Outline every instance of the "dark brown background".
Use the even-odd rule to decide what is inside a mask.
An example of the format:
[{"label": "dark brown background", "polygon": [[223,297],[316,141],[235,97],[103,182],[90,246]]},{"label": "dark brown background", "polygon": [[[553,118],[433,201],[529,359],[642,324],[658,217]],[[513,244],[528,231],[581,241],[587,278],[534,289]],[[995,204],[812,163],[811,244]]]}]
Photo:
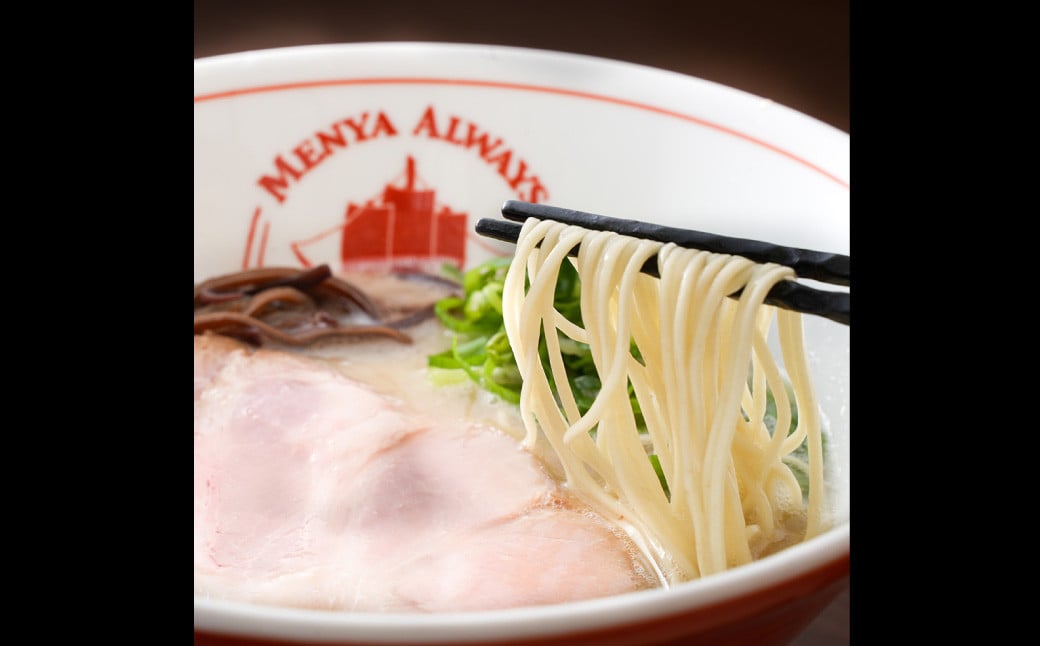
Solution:
[{"label": "dark brown background", "polygon": [[[377,41],[432,41],[511,45],[580,53],[650,65],[714,81],[770,99],[850,133],[850,0],[624,0],[510,0],[497,2],[489,0],[196,0],[194,15],[194,54],[195,58],[246,50],[308,44]],[[793,646],[833,646],[849,643],[850,596],[847,591],[797,640]]]}]

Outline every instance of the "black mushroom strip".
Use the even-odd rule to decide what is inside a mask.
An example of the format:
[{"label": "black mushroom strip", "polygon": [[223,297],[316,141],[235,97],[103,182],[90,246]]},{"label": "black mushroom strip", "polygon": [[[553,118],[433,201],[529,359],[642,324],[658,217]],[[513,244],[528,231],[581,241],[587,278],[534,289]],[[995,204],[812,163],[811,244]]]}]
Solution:
[{"label": "black mushroom strip", "polygon": [[232,337],[257,346],[269,341],[296,346],[305,346],[322,339],[337,338],[358,339],[368,337],[388,338],[403,343],[412,343],[411,337],[401,330],[432,317],[432,305],[422,307],[391,320],[386,317],[378,304],[356,285],[333,275],[327,264],[312,268],[273,267],[245,270],[215,277],[194,286],[194,331],[195,335],[210,332]]}]

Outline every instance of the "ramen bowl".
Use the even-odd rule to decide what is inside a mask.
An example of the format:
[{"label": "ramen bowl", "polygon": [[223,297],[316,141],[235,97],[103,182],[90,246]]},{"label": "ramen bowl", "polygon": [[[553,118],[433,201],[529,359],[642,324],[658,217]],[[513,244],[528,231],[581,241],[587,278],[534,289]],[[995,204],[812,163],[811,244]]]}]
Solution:
[{"label": "ramen bowl", "polygon": [[[216,275],[269,266],[372,267],[407,259],[467,268],[512,251],[512,245],[476,234],[476,220],[497,217],[505,200],[520,200],[805,248],[848,254],[850,222],[850,135],[769,100],[697,78],[623,62],[541,50],[468,44],[365,43],[272,49],[196,59],[194,77],[194,282]],[[589,600],[514,609],[441,613],[358,613],[300,609],[194,597],[195,644],[528,644],[785,643],[800,633],[848,585],[850,568],[849,327],[820,317],[805,317],[806,343],[829,440],[832,527],[822,534],[749,564],[678,585]]]}]

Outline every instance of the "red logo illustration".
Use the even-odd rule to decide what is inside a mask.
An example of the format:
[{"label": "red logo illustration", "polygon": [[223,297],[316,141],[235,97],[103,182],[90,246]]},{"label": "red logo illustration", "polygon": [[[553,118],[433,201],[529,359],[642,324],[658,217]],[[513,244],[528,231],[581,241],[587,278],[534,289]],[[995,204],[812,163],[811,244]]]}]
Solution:
[{"label": "red logo illustration", "polygon": [[340,259],[344,268],[387,267],[397,270],[418,270],[435,268],[447,262],[463,268],[465,262],[468,214],[437,204],[434,189],[418,188],[414,157],[407,156],[403,186],[395,186],[393,182],[386,184],[381,194],[363,204],[348,202],[343,222],[317,236],[291,244],[292,251],[304,267],[314,266],[304,252],[305,247],[336,233],[341,233]]}]

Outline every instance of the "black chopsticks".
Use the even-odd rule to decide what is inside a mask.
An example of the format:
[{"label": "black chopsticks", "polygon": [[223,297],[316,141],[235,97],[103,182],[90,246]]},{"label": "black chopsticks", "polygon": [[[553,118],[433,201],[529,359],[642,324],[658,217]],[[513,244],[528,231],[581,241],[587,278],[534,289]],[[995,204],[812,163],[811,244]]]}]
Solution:
[{"label": "black chopsticks", "polygon": [[[593,230],[607,230],[630,236],[662,242],[673,242],[682,247],[742,256],[758,262],[771,262],[793,268],[798,276],[840,286],[850,286],[850,256],[783,246],[755,240],[736,238],[631,220],[627,220],[541,204],[509,200],[502,205],[502,216],[514,222],[483,218],[476,223],[476,232],[487,237],[516,243],[521,227],[520,222],[532,217],[541,220],[552,220]],[[846,325],[850,325],[850,292],[817,289],[794,281],[783,281],[775,286],[765,298],[766,303],[782,308],[823,317]],[[651,258],[641,270],[645,273],[658,277],[656,258]],[[578,254],[575,248],[570,255]]]}]

